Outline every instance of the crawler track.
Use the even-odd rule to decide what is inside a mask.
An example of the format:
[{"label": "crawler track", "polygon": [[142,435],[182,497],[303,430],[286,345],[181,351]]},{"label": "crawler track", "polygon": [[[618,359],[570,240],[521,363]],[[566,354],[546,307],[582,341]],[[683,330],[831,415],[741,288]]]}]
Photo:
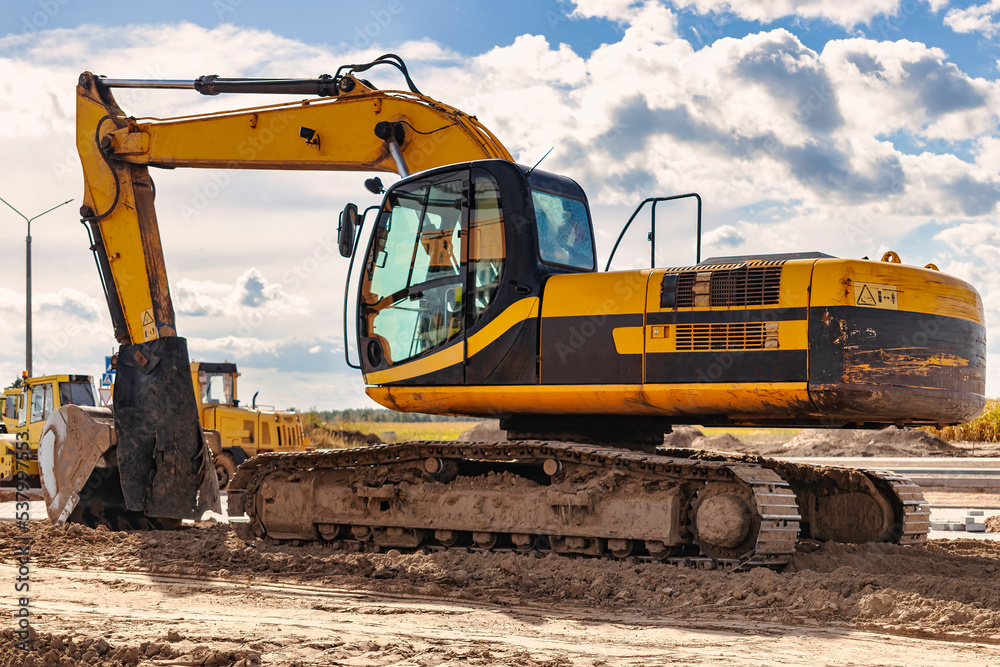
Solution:
[{"label": "crawler track", "polygon": [[325,541],[347,549],[380,548],[512,548],[518,551],[550,550],[563,554],[653,559],[700,567],[743,568],[757,566],[780,567],[793,553],[800,521],[794,496],[787,483],[771,470],[752,464],[674,458],[573,443],[528,441],[507,443],[418,442],[338,451],[262,455],[243,464],[229,487],[229,515],[248,514],[250,521],[239,528],[244,539],[264,538]]},{"label": "crawler track", "polygon": [[919,487],[908,478],[893,473],[832,466],[816,466],[751,455],[684,449],[659,448],[658,453],[665,456],[760,466],[773,471],[790,484],[802,512],[801,537],[846,542],[889,542],[912,545],[925,545],[930,525],[930,508]]}]

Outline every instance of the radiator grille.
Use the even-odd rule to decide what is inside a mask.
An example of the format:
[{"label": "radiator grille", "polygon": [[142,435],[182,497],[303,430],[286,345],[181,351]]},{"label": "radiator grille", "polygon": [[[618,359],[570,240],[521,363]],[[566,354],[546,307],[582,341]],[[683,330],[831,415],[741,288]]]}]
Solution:
[{"label": "radiator grille", "polygon": [[781,267],[744,267],[732,269],[699,272],[695,271],[683,272],[678,277],[676,306],[680,308],[687,307],[706,307],[771,305],[779,303]]},{"label": "radiator grille", "polygon": [[777,347],[777,323],[724,323],[722,324],[697,324],[676,326],[676,342],[675,347],[677,351],[745,350],[763,349],[767,347]]}]

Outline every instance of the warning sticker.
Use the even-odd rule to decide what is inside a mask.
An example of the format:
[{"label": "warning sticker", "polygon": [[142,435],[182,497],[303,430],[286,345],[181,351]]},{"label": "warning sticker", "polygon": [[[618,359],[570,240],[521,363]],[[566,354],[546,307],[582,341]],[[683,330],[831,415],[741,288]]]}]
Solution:
[{"label": "warning sticker", "polygon": [[898,298],[896,286],[885,284],[854,282],[855,304],[858,306],[896,310],[898,309]]},{"label": "warning sticker", "polygon": [[152,308],[146,310],[142,312],[141,320],[143,331],[144,341],[154,340],[158,338],[158,332],[154,320],[152,312]]}]

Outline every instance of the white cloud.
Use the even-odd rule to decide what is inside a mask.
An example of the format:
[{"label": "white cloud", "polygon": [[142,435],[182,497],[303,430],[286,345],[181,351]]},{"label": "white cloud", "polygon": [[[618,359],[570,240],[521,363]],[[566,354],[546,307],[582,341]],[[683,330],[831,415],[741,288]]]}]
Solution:
[{"label": "white cloud", "polygon": [[736,248],[746,243],[746,239],[742,232],[735,226],[731,225],[722,225],[704,234],[703,239],[703,246],[718,246],[724,248],[731,249]]},{"label": "white cloud", "polygon": [[43,315],[50,313],[57,317],[70,317],[90,322],[98,320],[106,309],[105,304],[80,291],[70,288],[64,288],[53,294],[43,294],[33,297],[33,311]]},{"label": "white cloud", "polygon": [[995,36],[1000,30],[1000,0],[993,0],[981,5],[975,5],[964,8],[954,8],[949,10],[944,17],[944,23],[958,33],[966,33],[979,32],[988,37]]},{"label": "white cloud", "polygon": [[[1000,265],[1000,226],[995,222],[977,222],[960,224],[942,231],[934,236],[934,240],[947,243],[953,252],[962,257],[979,257],[989,266],[994,268]],[[997,308],[1000,310],[1000,301]],[[1000,281],[995,282],[1000,286]]]},{"label": "white cloud", "polygon": [[947,142],[971,139],[983,134],[995,132],[997,124],[995,108],[1000,96],[996,82],[968,76],[948,60],[947,54],[940,49],[905,40],[883,42],[867,39],[832,40],[824,48],[822,59],[825,69],[834,84],[848,124],[854,131],[872,136],[902,131],[929,142],[939,141],[941,150],[948,150]]},{"label": "white cloud", "polygon": [[[816,51],[785,28],[716,40],[709,47],[678,35],[675,14],[659,2],[579,0],[576,14],[620,21],[622,37],[583,56],[540,35],[522,35],[509,44],[466,59],[429,40],[397,45],[421,91],[478,116],[522,162],[532,164],[554,145],[556,149],[541,167],[576,178],[588,192],[602,242],[609,247],[634,205],[644,197],[698,191],[705,199],[707,253],[820,250],[840,256],[870,256],[932,222],[941,226],[936,245],[924,230],[929,253],[975,280],[988,304],[1000,300],[1000,285],[994,282],[996,238],[988,235],[1000,196],[1000,141],[996,112],[1000,105],[997,80],[968,76],[940,49],[909,41],[838,40]],[[180,331],[200,354],[232,359],[249,368],[328,368],[355,377],[335,364],[340,342],[319,338],[321,332],[340,331],[341,291],[346,265],[328,246],[337,209],[363,195],[358,174],[240,173],[195,216],[186,219],[180,211],[213,182],[211,171],[156,171],[157,207]],[[0,38],[0,136],[10,157],[3,176],[24,210],[44,211],[53,193],[37,188],[38,174],[55,175],[61,200],[80,196],[82,181],[73,151],[73,86],[81,68],[118,77],[186,78],[213,72],[228,76],[313,75],[379,54],[373,50],[348,54],[230,25],[209,30],[189,24],[43,31],[31,39]],[[37,294],[55,295],[44,316],[55,336],[57,307],[70,310],[90,334],[80,351],[98,362],[114,343],[85,235],[70,213],[36,227]],[[900,10],[900,2],[729,3],[691,0],[679,6],[698,12],[732,11],[745,18],[785,15],[813,16],[844,25]],[[188,92],[119,91],[116,95],[128,113],[174,115],[275,101],[251,96],[207,98]],[[689,264],[693,255],[693,215],[659,219],[658,238],[672,238],[672,247],[657,251],[658,263]],[[0,346],[12,351],[1,359],[0,376],[19,367],[17,312],[23,319],[23,297],[0,287],[0,310],[15,314],[0,323]],[[378,85],[402,87],[396,72],[366,74]],[[625,249],[646,261],[649,247],[638,238]],[[6,231],[3,242],[20,241],[23,231]],[[253,313],[260,326],[239,327]],[[69,283],[79,295],[57,295]]]},{"label": "white cloud", "polygon": [[[701,14],[731,14],[743,19],[765,23],[792,16],[807,19],[821,19],[846,27],[870,23],[876,16],[895,16],[907,11],[910,6],[900,0],[842,0],[838,3],[827,0],[742,0],[738,2],[731,0],[674,0],[669,4]],[[636,0],[575,0],[576,14],[585,17],[597,17],[626,22],[634,19],[636,14]]]},{"label": "white cloud", "polygon": [[176,311],[181,314],[193,316],[217,316],[242,317],[253,311],[266,315],[291,314],[308,314],[308,303],[303,297],[285,292],[279,283],[269,283],[258,269],[250,268],[236,279],[235,286],[208,281],[198,281],[186,278],[179,281],[173,293]]}]

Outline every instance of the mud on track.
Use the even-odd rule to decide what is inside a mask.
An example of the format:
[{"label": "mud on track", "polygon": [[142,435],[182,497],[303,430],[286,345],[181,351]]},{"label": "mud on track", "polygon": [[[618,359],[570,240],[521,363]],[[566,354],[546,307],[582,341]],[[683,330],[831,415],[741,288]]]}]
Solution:
[{"label": "mud on track", "polygon": [[[32,524],[37,641],[36,664],[78,664],[89,649],[91,664],[291,664],[453,664],[514,665],[643,664],[666,653],[658,642],[681,642],[689,652],[692,640],[667,635],[693,629],[729,633],[702,661],[692,652],[680,661],[690,664],[719,664],[720,646],[739,643],[741,635],[764,633],[791,643],[808,636],[801,648],[850,644],[855,630],[891,634],[898,653],[875,651],[884,662],[861,661],[866,664],[918,664],[929,655],[949,662],[959,658],[934,651],[964,651],[971,664],[1000,664],[1000,543],[969,540],[934,541],[926,548],[873,545],[804,544],[784,573],[761,569],[746,573],[678,569],[668,565],[498,553],[337,553],[323,547],[241,543],[226,524],[201,523],[180,531],[128,534],[41,522]],[[17,526],[0,523],[0,565],[5,582],[15,570],[11,541]],[[22,657],[3,636],[0,665],[20,665]],[[933,642],[910,656],[910,638],[960,640],[961,644]],[[13,609],[13,590],[0,597],[4,610]],[[177,627],[185,638],[170,643],[166,632]],[[92,647],[101,638],[110,644],[103,654]],[[785,664],[807,659],[798,653],[786,655]],[[376,616],[392,616],[373,626],[365,620]],[[274,629],[290,624],[296,638]],[[565,643],[561,650],[550,650],[559,636]],[[634,641],[624,639],[634,624]]]}]

